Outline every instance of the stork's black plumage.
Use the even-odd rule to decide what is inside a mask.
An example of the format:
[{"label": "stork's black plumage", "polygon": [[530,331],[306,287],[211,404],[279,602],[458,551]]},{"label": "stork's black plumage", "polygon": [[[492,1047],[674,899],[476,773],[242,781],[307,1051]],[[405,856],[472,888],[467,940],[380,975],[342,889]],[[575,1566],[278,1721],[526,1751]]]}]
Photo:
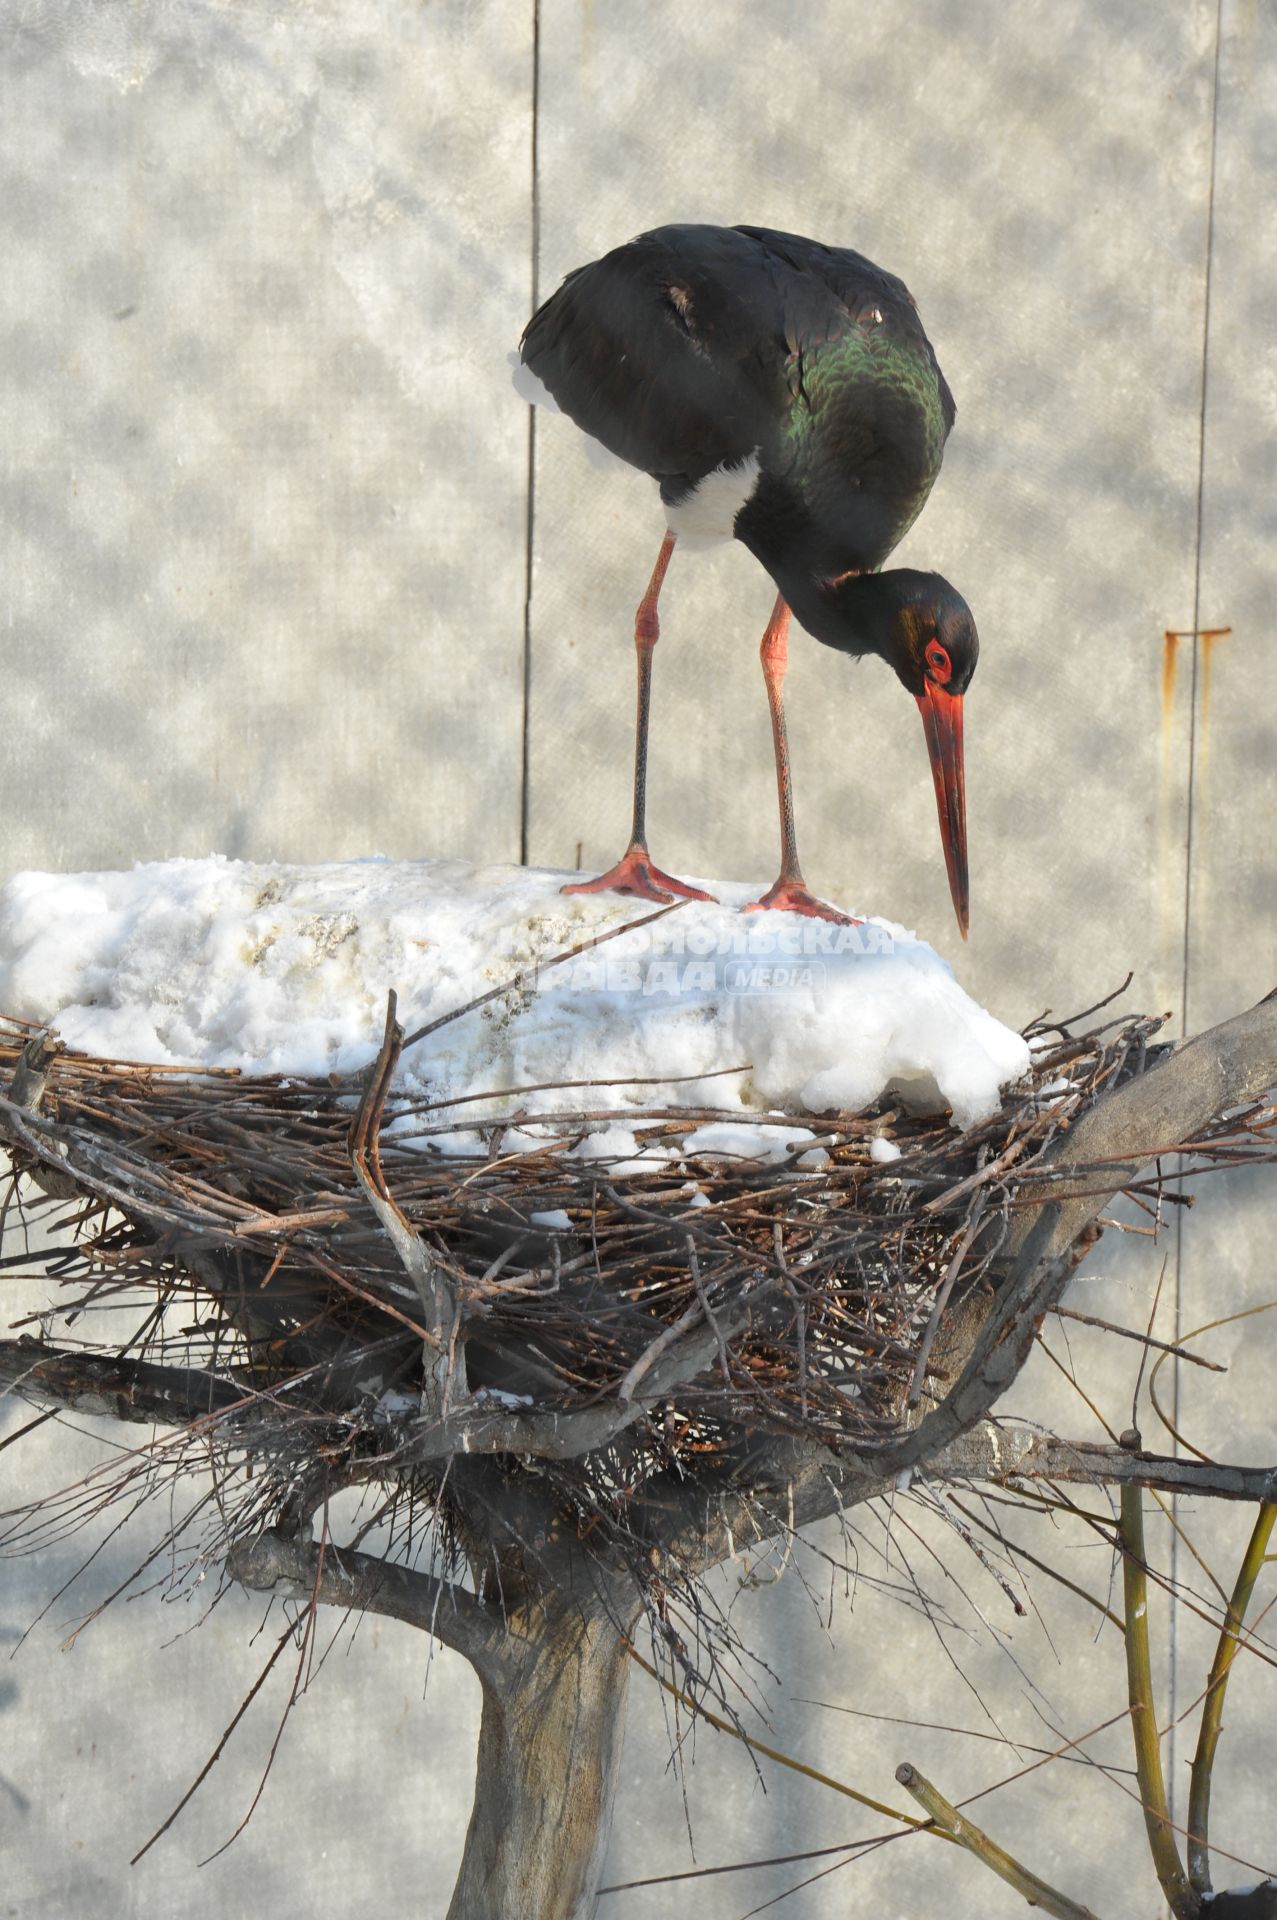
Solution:
[{"label": "stork's black plumage", "polygon": [[521,358],[560,409],[611,453],[657,480],[670,527],[636,623],[640,673],[635,833],[625,860],[599,883],[655,897],[687,889],[650,866],[643,831],[646,725],[657,600],[675,538],[692,546],[735,536],[755,554],[777,585],[778,600],[762,646],[776,745],[783,846],[781,878],[760,904],[829,914],[803,887],[795,850],[782,699],[789,611],[820,641],[852,654],[880,653],[918,700],[926,725],[955,908],[965,933],[967,902],[961,701],[979,653],[974,621],[960,596],[938,576],[909,570],[876,571],[918,515],[935,480],[954,415],[953,400],[905,284],[857,253],[763,228],[678,225],[656,229],[573,272],[528,323]]}]

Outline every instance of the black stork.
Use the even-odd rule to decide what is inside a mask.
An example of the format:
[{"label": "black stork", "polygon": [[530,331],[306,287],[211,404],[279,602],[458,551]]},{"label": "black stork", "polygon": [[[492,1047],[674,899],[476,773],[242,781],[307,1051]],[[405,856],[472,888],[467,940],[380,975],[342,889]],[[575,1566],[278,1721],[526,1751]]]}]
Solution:
[{"label": "black stork", "polygon": [[638,700],[632,837],[620,863],[598,879],[563,888],[566,893],[609,889],[653,900],[706,895],[654,867],[645,842],[645,790],[652,656],[659,633],[657,601],[676,542],[692,549],[735,537],[759,559],[778,591],[760,648],[772,722],[783,852],[778,880],[754,906],[845,919],[806,890],[797,855],[783,698],[790,614],[820,642],[854,656],[880,654],[918,703],[925,727],[952,899],[964,938],[969,918],[963,747],[963,697],[977,663],[978,637],[968,605],[940,575],[905,569],[878,571],[927,501],[954,417],[954,403],[906,286],[854,251],[771,229],[680,224],[654,229],[572,273],[532,317],[522,337],[516,384],[526,398],[549,400],[612,455],[657,479],[668,525],[650,581],[637,611]]}]

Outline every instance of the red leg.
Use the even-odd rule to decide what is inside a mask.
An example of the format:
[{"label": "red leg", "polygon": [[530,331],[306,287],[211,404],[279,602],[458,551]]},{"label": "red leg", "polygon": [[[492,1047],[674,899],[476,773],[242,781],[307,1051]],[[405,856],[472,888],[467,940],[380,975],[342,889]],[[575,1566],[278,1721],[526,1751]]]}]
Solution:
[{"label": "red leg", "polygon": [[652,655],[659,636],[658,600],[677,536],[667,530],[646,591],[636,613],[635,625],[638,683],[632,837],[625,853],[613,869],[591,881],[565,885],[561,892],[570,894],[612,891],[665,903],[675,897],[709,900],[713,897],[676,879],[652,865],[646,842],[645,817],[648,730],[650,710]]},{"label": "red leg", "polygon": [[781,843],[781,868],[776,882],[759,901],[747,905],[745,912],[772,909],[790,911],[843,924],[861,924],[813,896],[805,886],[797,853],[790,768],[783,697],[783,685],[787,664],[790,610],[782,595],[778,596],[761,644],[760,655],[767,689],[772,726],[780,817]]}]

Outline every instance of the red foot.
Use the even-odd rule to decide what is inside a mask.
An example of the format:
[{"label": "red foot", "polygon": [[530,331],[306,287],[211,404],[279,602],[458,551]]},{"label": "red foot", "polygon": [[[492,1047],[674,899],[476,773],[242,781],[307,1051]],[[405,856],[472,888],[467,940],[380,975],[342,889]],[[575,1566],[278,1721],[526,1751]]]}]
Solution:
[{"label": "red foot", "polygon": [[713,902],[714,897],[677,879],[654,866],[646,850],[632,846],[611,870],[591,881],[564,885],[561,890],[563,894],[578,894],[612,891],[638,898],[667,903],[676,897]]},{"label": "red foot", "polygon": [[749,913],[768,910],[787,911],[844,925],[861,925],[861,921],[838,910],[813,896],[801,882],[782,879],[777,881],[760,900],[746,905],[742,911]]}]

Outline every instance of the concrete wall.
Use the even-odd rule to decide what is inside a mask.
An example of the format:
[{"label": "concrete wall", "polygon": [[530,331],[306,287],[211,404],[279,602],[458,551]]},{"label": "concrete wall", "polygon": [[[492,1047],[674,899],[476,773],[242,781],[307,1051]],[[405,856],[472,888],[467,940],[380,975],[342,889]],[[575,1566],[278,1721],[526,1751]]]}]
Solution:
[{"label": "concrete wall", "polygon": [[[602,867],[618,853],[628,819],[633,613],[661,529],[648,482],[594,474],[565,421],[527,418],[504,365],[536,293],[620,238],[672,217],[767,222],[854,245],[909,280],[958,400],[959,421],[935,495],[898,557],[948,573],[975,608],[985,649],[967,717],[974,896],[971,947],[956,953],[919,727],[888,675],[796,640],[790,719],[805,865],[814,887],[921,927],[1005,1019],[1086,1004],[1135,971],[1129,1002],[1198,1027],[1259,997],[1277,975],[1273,760],[1277,683],[1267,663],[1277,424],[1272,96],[1277,16],[1257,0],[810,0],[802,8],[589,0],[321,0],[269,7],[219,0],[24,0],[0,20],[0,486],[6,753],[0,766],[0,867],[90,868],[206,851],[292,859],[444,853]],[[190,1872],[245,1810],[272,1728],[230,1750],[186,1821],[132,1873],[125,1863],[207,1755],[261,1661],[242,1596],[161,1654],[170,1615],[138,1600],[57,1654],[68,1597],[9,1667],[4,1758],[15,1914],[257,1914],[287,1899],[320,1917],[394,1901],[440,1915],[464,1828],[478,1691],[453,1660],[412,1637],[368,1623],[307,1699],[255,1822],[215,1867]],[[776,846],[766,712],[755,654],[771,590],[743,550],[674,565],[658,662],[649,813],[655,854],[675,871],[770,879]],[[991,1730],[955,1668],[897,1599],[836,1606],[833,1651],[795,1578],[739,1602],[783,1681],[779,1744],[887,1799],[905,1752],[952,1789],[1014,1770],[1014,1754],[801,1706],[802,1696]],[[1154,1912],[1137,1813],[1094,1772],[1055,1767],[985,1804],[993,1830],[1103,1913]],[[700,1861],[766,1856],[873,1831],[870,1818],[773,1769],[764,1798],[742,1753],[702,1732],[687,1782]],[[1260,1298],[1273,1213],[1258,1183],[1217,1188],[1169,1251],[1164,1318],[1192,1325]],[[1036,1623],[1017,1625],[1004,1653],[970,1614],[959,1658],[1016,1739],[1054,1745],[1009,1656],[1021,1659],[1073,1733],[1121,1705],[1113,1636],[1063,1671]],[[1010,1892],[912,1841],[804,1889],[785,1910],[815,1919],[863,1899],[896,1911],[1019,1911]],[[638,1687],[611,1873],[618,1881],[689,1864],[659,1701]],[[1197,1413],[1197,1438],[1227,1422],[1228,1452],[1271,1459],[1271,1342],[1261,1316],[1231,1342],[1242,1376]],[[1273,1734],[1256,1706],[1248,1745],[1230,1714],[1229,1847],[1271,1868]],[[610,1914],[741,1913],[783,1880],[757,1875],[608,1897]],[[1139,1239],[1105,1252],[1089,1301],[1141,1323],[1161,1256]],[[65,1553],[5,1573],[4,1633],[18,1633],[74,1564]],[[1043,1361],[1021,1404],[1077,1433],[1090,1418]],[[1043,1602],[1055,1647],[1091,1646],[1088,1616]],[[1127,1423],[1132,1374],[1114,1358],[1102,1376],[1109,1417]],[[1193,1516],[1230,1565],[1240,1517]],[[114,1541],[84,1583],[99,1598],[130,1559]],[[80,1470],[88,1443],[62,1435],[41,1471]],[[1181,1610],[1180,1706],[1202,1683]],[[1225,626],[1226,640],[1164,642],[1165,630]],[[1001,1633],[1015,1625],[993,1588],[979,1590]],[[3,1465],[35,1473],[26,1445]]]}]

